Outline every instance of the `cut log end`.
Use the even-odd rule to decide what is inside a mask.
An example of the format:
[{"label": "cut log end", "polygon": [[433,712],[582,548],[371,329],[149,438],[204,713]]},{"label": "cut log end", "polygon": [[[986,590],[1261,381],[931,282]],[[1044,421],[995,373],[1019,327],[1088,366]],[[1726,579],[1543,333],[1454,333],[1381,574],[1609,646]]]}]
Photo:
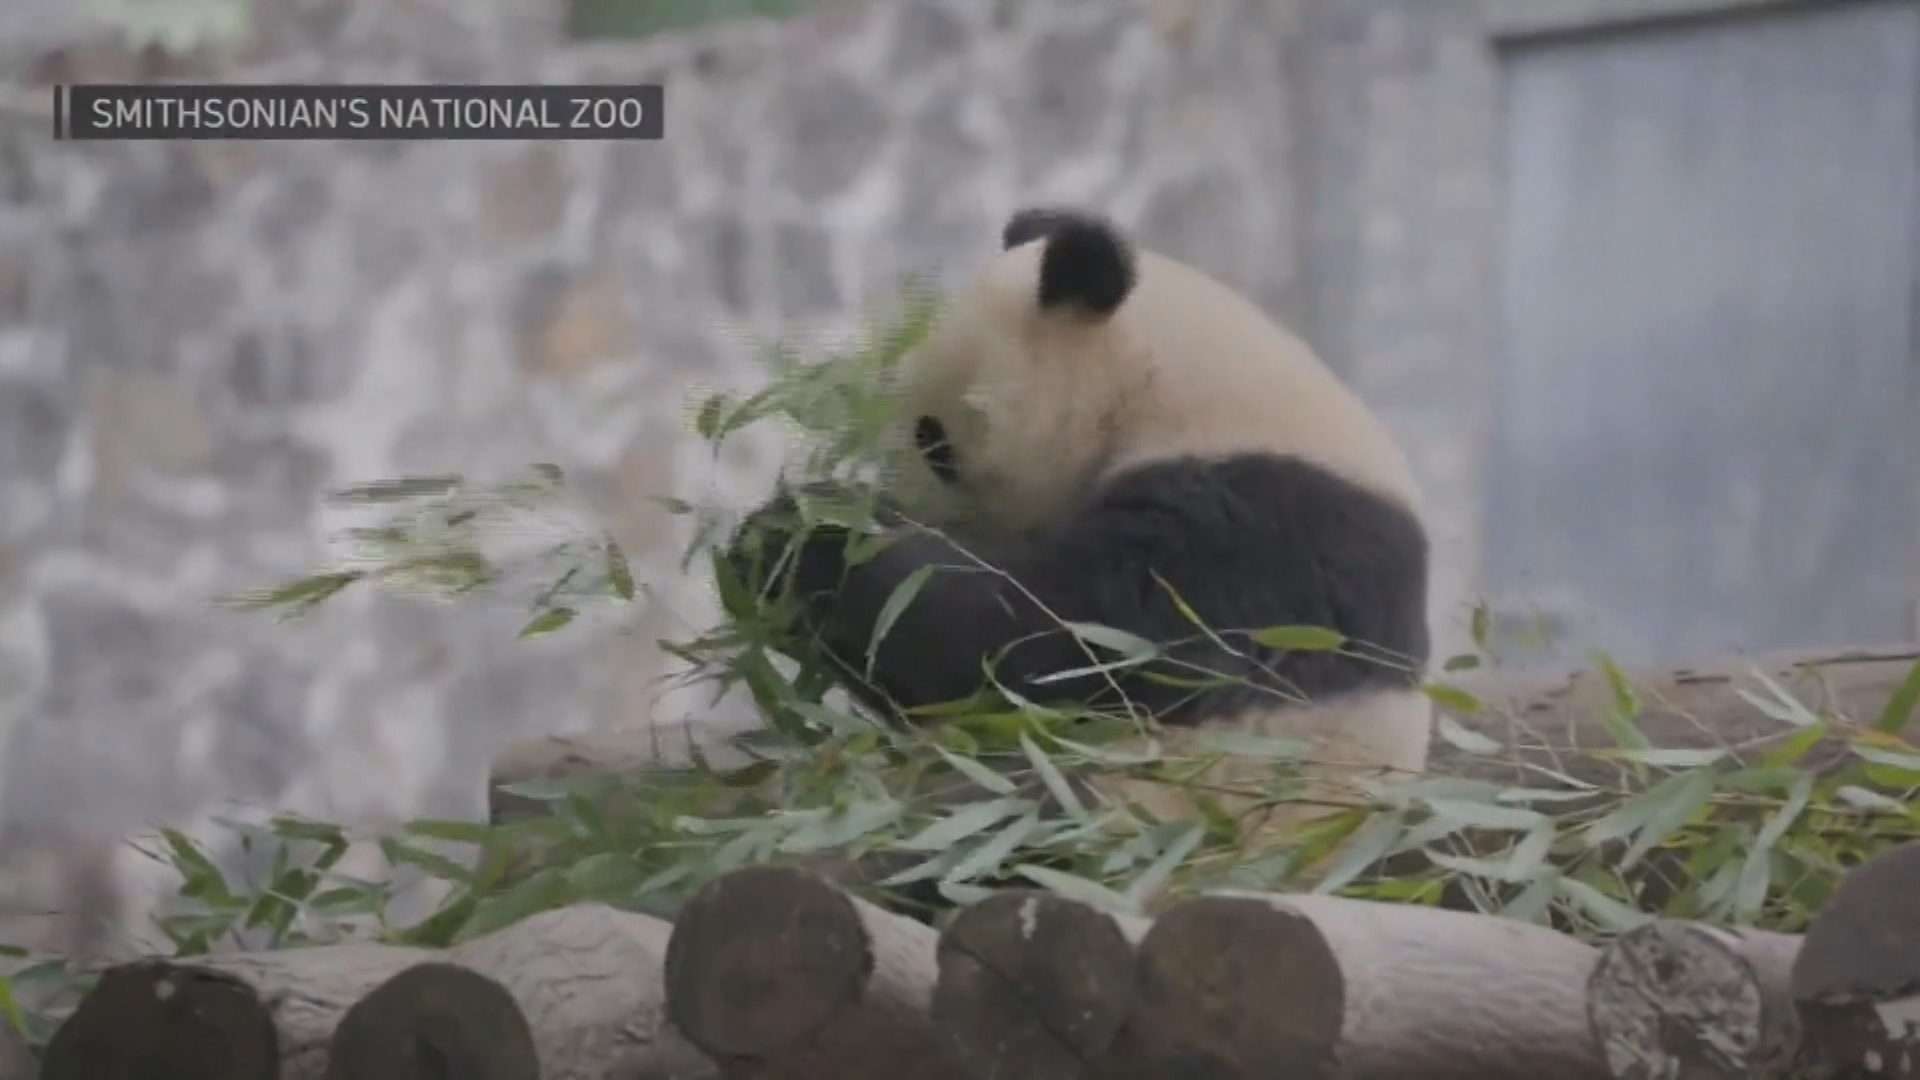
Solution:
[{"label": "cut log end", "polygon": [[743,869],[716,879],[684,906],[669,943],[665,965],[670,1014],[675,1025],[703,1050],[717,1057],[756,1059],[774,1055],[786,1047],[802,1043],[861,997],[874,965],[868,938],[852,899],[821,876],[796,868],[767,866]]},{"label": "cut log end", "polygon": [[1141,945],[1137,974],[1136,1048],[1173,1074],[1203,1076],[1285,1076],[1313,1080],[1335,1074],[1346,990],[1342,968],[1325,940],[1306,916],[1256,897],[1215,896],[1187,901],[1159,917]]},{"label": "cut log end", "polygon": [[1920,891],[1920,844],[1906,844],[1849,870],[1827,905],[1813,919],[1791,973],[1791,990],[1810,1044],[1817,1045],[1828,1058],[1869,1077],[1920,1078],[1920,911],[1913,899]]},{"label": "cut log end", "polygon": [[991,897],[959,913],[939,941],[939,978],[933,1004],[934,1020],[974,1054],[979,1075],[1071,1077],[1088,1074],[1109,1053],[1133,1000],[1134,945],[1145,926],[1039,890],[1011,890]]},{"label": "cut log end", "polygon": [[345,1012],[330,1041],[326,1080],[436,1080],[449,1075],[478,1080],[540,1080],[540,1065],[528,1021],[509,992],[492,979],[455,963],[427,962],[410,967],[381,984]]},{"label": "cut log end", "polygon": [[1620,936],[1605,949],[1588,983],[1588,1018],[1614,1080],[1654,1080],[1675,1076],[1736,1080],[1802,1075],[1792,1069],[1801,1050],[1799,1025],[1788,994],[1787,981],[1800,939],[1784,935],[1726,930],[1697,924],[1665,921],[1648,924]]},{"label": "cut log end", "polygon": [[212,969],[157,960],[144,960],[109,968],[56,1033],[45,1053],[42,1075],[46,1080],[90,1080],[151,1075],[190,1076],[202,1080],[279,1080],[280,1058],[276,1025],[255,990],[240,979]]},{"label": "cut log end", "polygon": [[975,1074],[963,1065],[957,1043],[930,1016],[937,969],[937,933],[931,928],[858,899],[812,871],[792,866],[762,866],[735,871],[706,885],[680,912],[665,959],[669,1011],[678,1030],[716,1061],[773,1080],[834,1076],[840,1080],[889,1080],[910,1074],[920,1080],[972,1080]]}]

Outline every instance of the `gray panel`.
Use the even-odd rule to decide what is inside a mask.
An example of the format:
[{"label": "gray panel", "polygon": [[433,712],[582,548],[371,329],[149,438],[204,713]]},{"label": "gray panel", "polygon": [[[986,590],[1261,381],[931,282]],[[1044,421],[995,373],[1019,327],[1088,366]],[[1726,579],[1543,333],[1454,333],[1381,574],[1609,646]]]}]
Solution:
[{"label": "gray panel", "polygon": [[1563,657],[1602,647],[1625,663],[1693,659],[1720,652],[1899,638],[1914,631],[1916,565],[1920,565],[1920,406],[1912,341],[1920,6],[1908,0],[1858,0],[1813,9],[1518,46],[1506,56],[1506,190],[1501,326],[1484,579],[1502,626],[1545,614]]}]

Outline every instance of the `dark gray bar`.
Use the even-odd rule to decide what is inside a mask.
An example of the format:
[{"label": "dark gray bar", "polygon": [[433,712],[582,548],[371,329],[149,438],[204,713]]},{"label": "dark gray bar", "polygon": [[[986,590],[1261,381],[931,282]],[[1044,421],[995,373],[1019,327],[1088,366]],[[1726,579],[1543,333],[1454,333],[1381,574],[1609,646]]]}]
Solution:
[{"label": "dark gray bar", "polygon": [[97,84],[65,87],[65,137],[77,140],[656,140],[664,137],[664,86],[657,84],[621,86],[597,85],[391,85]]}]

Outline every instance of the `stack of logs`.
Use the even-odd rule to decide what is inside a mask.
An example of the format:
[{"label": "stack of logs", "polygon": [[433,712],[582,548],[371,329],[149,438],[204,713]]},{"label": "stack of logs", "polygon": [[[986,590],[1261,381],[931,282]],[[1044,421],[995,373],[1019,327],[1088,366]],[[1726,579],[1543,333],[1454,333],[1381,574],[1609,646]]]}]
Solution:
[{"label": "stack of logs", "polygon": [[1597,949],[1551,930],[1494,917],[1323,896],[1209,895],[1179,903],[1150,921],[1112,915],[1046,892],[1005,892],[963,911],[943,933],[872,906],[806,868],[744,868],[709,883],[672,924],[594,904],[552,911],[438,956],[373,945],[337,945],[185,964],[151,959],[110,970],[57,1033],[44,1058],[45,1080],[296,1080],[676,1080],[728,1076],[814,1080],[1028,1078],[1342,1078],[1486,1080],[1920,1076],[1920,844],[1857,867],[1805,936],[1731,931],[1689,923],[1651,922]]},{"label": "stack of logs", "polygon": [[881,910],[804,867],[750,866],[712,881],[671,922],[592,904],[551,911],[443,953],[355,943],[187,961],[145,960],[109,969],[60,1028],[38,1067],[45,1080],[535,1080],[688,1080],[717,1076],[814,1080],[1010,1078],[1353,1078],[1461,1080],[1920,1077],[1920,843],[1853,868],[1804,936],[1651,922],[1596,948],[1550,929],[1490,916],[1314,895],[1214,894],[1177,902],[1151,919],[1111,914],[1047,892],[1007,891],[961,912],[943,932]]}]

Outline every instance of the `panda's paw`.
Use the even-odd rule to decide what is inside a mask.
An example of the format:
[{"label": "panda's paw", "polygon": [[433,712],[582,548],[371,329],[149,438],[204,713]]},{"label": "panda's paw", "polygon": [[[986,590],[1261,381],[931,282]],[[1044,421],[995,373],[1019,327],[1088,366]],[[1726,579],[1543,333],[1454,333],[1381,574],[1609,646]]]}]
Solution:
[{"label": "panda's paw", "polygon": [[761,506],[746,516],[733,532],[718,559],[742,591],[754,598],[777,594],[785,590],[785,556],[795,534],[803,525],[796,500],[783,489]]},{"label": "panda's paw", "polygon": [[[782,485],[767,502],[747,516],[733,535],[722,558],[736,580],[754,598],[784,595],[789,589],[802,596],[833,590],[845,574],[851,529],[834,521],[830,507],[848,504],[850,496],[845,488],[817,482],[801,488],[798,493]],[[809,513],[801,511],[805,500]]]}]

